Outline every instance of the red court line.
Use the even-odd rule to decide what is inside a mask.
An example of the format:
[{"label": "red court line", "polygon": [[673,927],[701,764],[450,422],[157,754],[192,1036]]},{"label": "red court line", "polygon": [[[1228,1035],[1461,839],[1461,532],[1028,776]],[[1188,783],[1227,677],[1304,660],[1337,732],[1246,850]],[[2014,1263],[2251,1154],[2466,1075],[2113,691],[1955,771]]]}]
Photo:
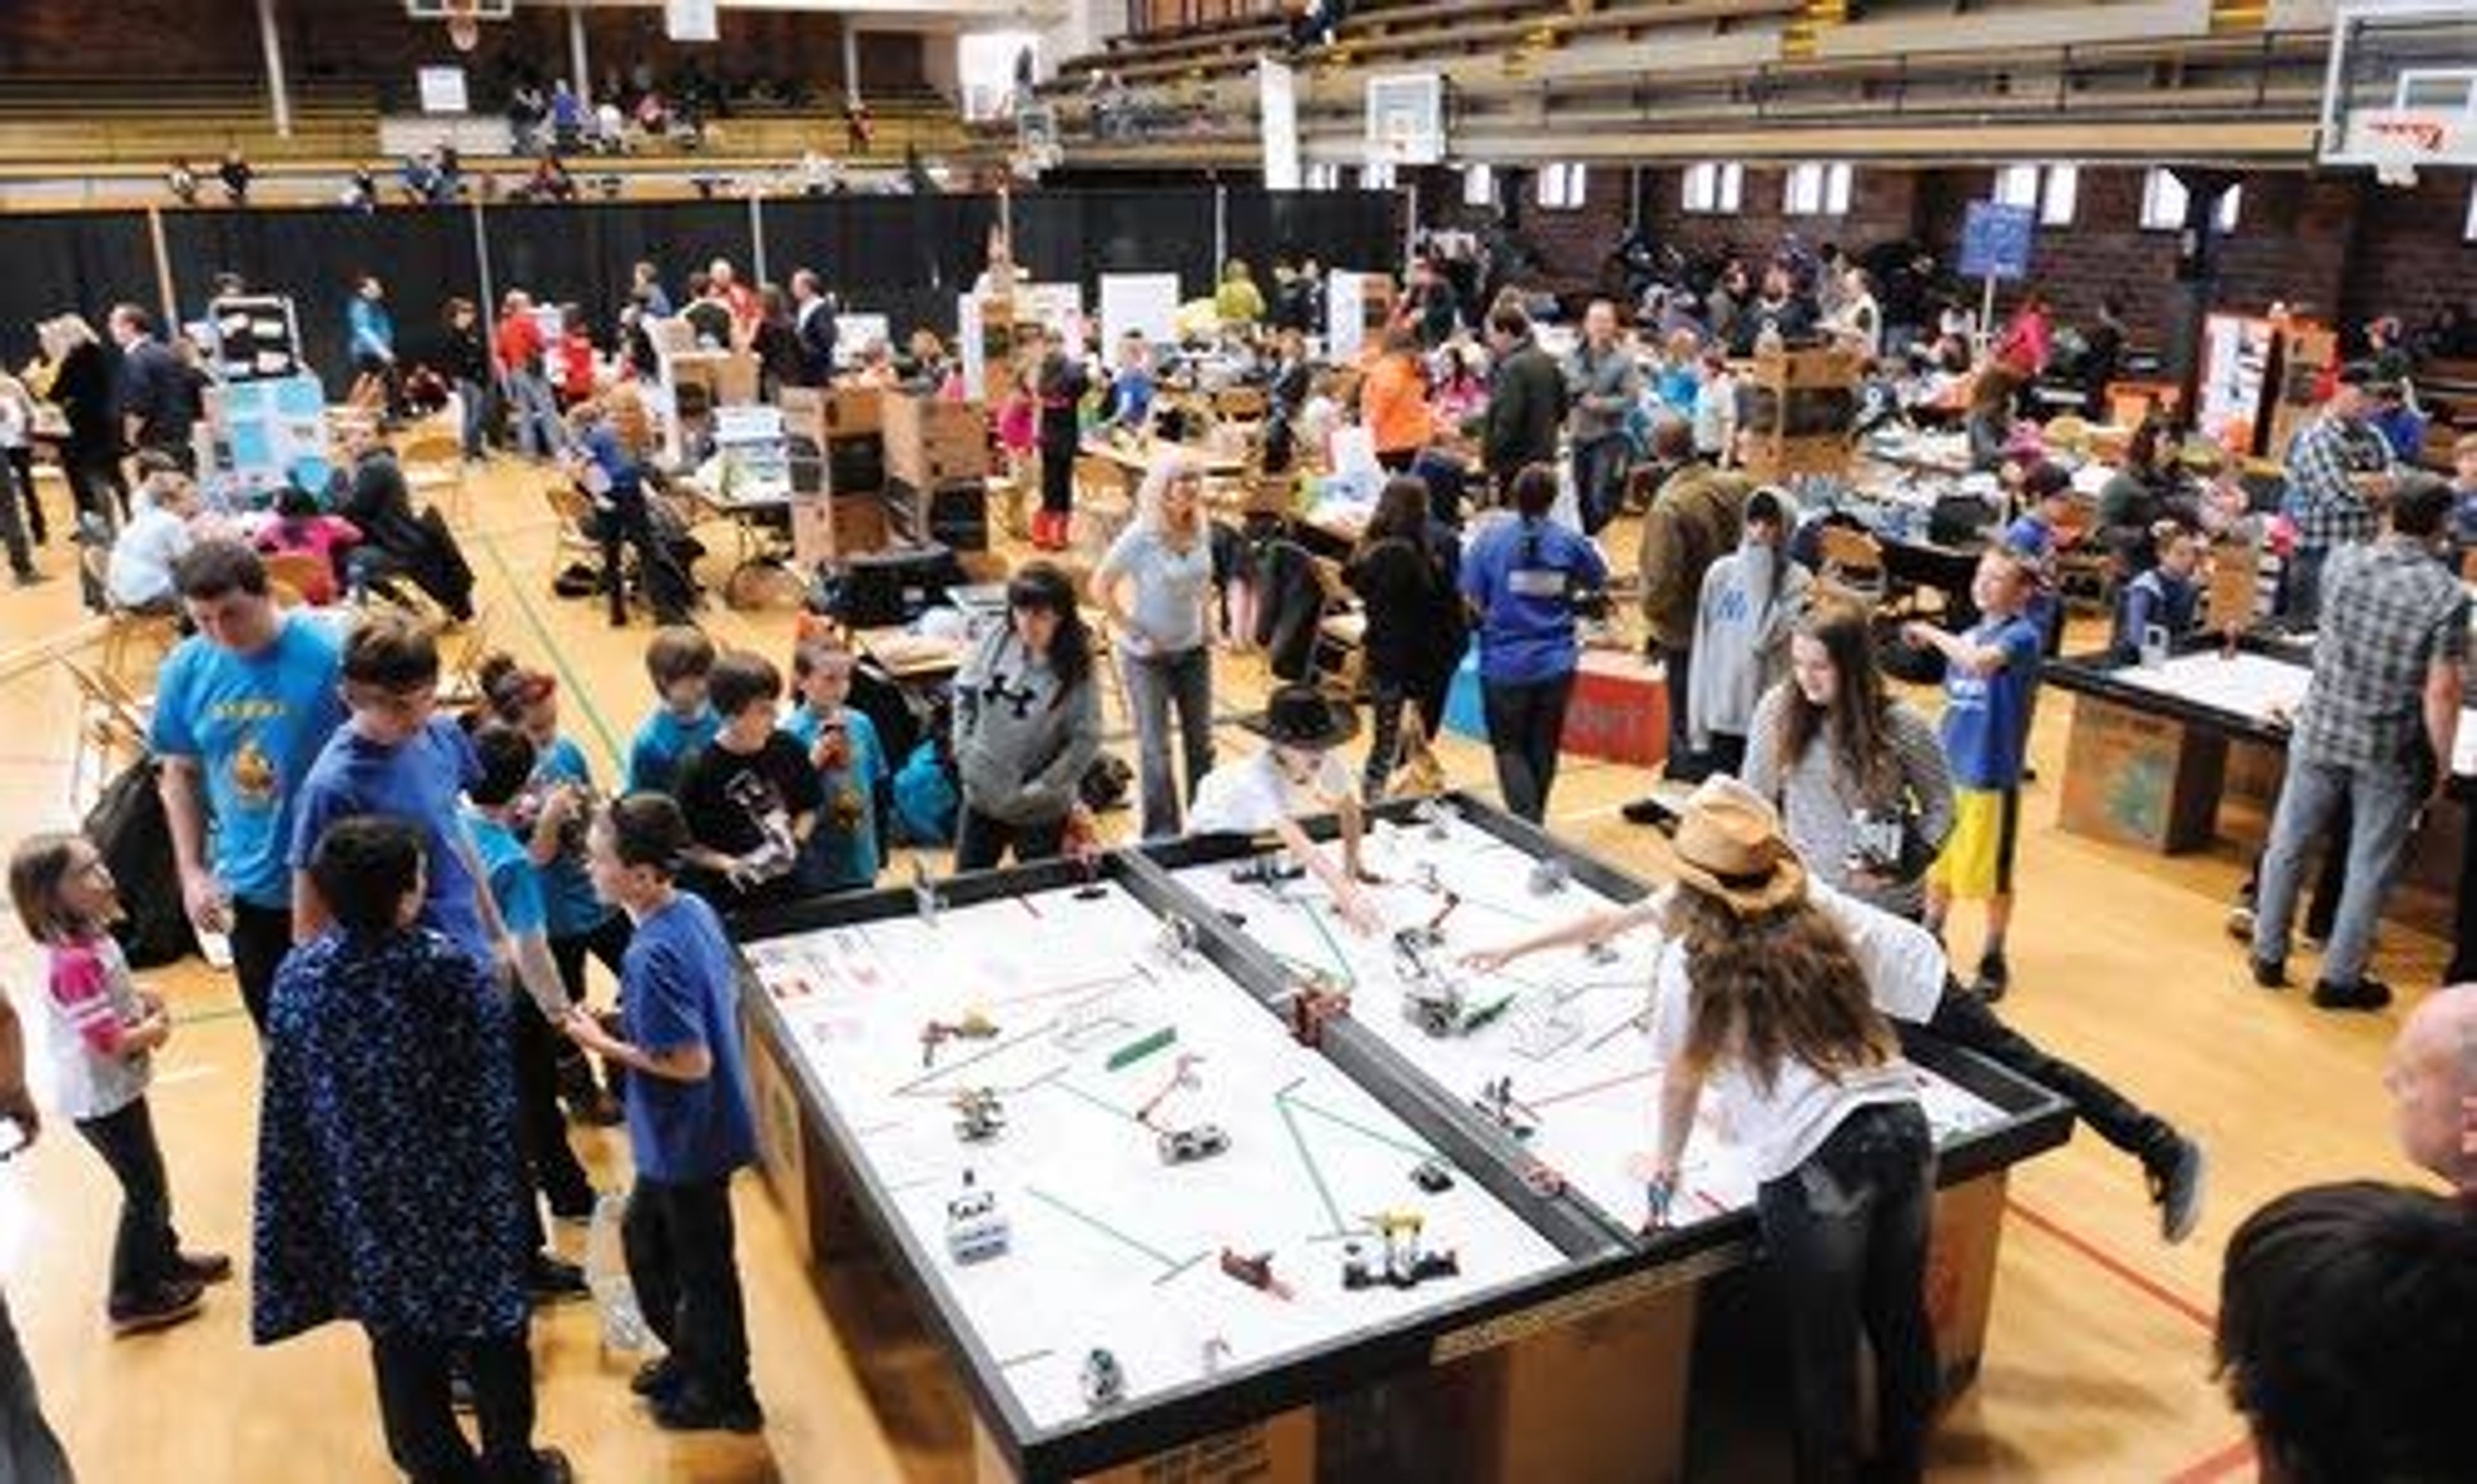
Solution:
[{"label": "red court line", "polygon": [[2206,1332],[2215,1332],[2215,1316],[2169,1288],[2136,1270],[2093,1243],[2016,1199],[2008,1199],[2007,1207],[2033,1226],[2053,1237],[2122,1281],[2194,1323]]},{"label": "red court line", "polygon": [[2168,1476],[2167,1484],[2206,1484],[2233,1473],[2255,1461],[2254,1446],[2249,1438],[2240,1438],[2191,1465]]}]

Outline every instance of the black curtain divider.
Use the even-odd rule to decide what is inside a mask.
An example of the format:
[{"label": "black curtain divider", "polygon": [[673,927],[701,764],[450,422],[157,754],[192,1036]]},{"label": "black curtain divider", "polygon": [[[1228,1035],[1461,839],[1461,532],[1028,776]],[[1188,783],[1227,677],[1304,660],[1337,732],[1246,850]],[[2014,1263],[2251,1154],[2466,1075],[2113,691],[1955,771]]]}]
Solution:
[{"label": "black curtain divider", "polygon": [[184,319],[202,317],[216,272],[238,271],[254,291],[287,294],[293,300],[307,363],[319,373],[331,400],[344,397],[352,382],[346,315],[355,282],[364,271],[380,278],[395,323],[399,364],[407,368],[436,358],[442,333],[441,309],[451,296],[479,297],[482,280],[469,211],[449,208],[360,212],[338,208],[254,208],[164,213],[165,240]]},{"label": "black curtain divider", "polygon": [[1098,310],[1098,278],[1105,273],[1177,273],[1184,300],[1208,295],[1217,278],[1218,264],[1214,260],[1215,190],[1209,186],[1134,190],[1107,189],[1017,195],[1012,203],[1013,254],[1038,282],[1078,282],[1083,287],[1087,310]]},{"label": "black curtain divider", "polygon": [[501,295],[521,287],[538,304],[575,304],[583,309],[598,344],[610,346],[630,287],[634,263],[642,260],[656,263],[663,288],[676,307],[685,305],[688,274],[704,269],[716,258],[730,260],[740,279],[755,284],[757,275],[749,209],[746,199],[717,199],[713,201],[499,206],[484,212],[494,289]]},{"label": "black curtain divider", "polygon": [[0,213],[0,360],[13,368],[22,365],[37,353],[36,322],[67,311],[86,316],[99,336],[105,334],[105,317],[113,303],[132,302],[160,316],[159,295],[145,216],[138,212]]},{"label": "black curtain divider", "polygon": [[985,265],[989,228],[998,220],[998,201],[991,195],[796,197],[765,200],[762,214],[769,272],[786,286],[796,268],[813,268],[849,312],[886,314],[898,348],[913,329],[926,326],[950,342],[957,329],[958,296],[969,290]]},{"label": "black curtain divider", "polygon": [[1323,266],[1372,272],[1397,272],[1401,266],[1408,197],[1397,191],[1291,191],[1232,190],[1228,195],[1225,227],[1228,255],[1247,261],[1260,284],[1269,289],[1271,264],[1279,258],[1314,255]]}]

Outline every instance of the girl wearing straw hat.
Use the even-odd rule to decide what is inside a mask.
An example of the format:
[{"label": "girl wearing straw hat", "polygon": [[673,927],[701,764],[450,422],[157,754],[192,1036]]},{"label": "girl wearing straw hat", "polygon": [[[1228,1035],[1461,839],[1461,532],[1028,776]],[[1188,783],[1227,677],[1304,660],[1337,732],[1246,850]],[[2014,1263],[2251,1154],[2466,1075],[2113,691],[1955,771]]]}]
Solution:
[{"label": "girl wearing straw hat", "polygon": [[1799,1480],[1849,1478],[1859,1462],[1859,1337],[1864,1332],[1876,1358],[1877,1452],[1869,1477],[1917,1479],[1939,1376],[1923,1293],[1935,1169],[1934,1142],[1888,1016],[1915,1025],[1930,1017],[1947,973],[1941,952],[1922,929],[1810,879],[1768,804],[1733,779],[1713,777],[1689,799],[1674,833],[1673,887],[1629,908],[1594,914],[1514,946],[1470,956],[1485,971],[1544,947],[1593,942],[1654,922],[1669,936],[1655,973],[1651,1040],[1662,1067],[1650,1203],[1653,1224],[1664,1223],[1705,1090],[1717,1099],[1739,1155],[1755,1177],[1763,1245],[1789,1319],[1794,1447]]},{"label": "girl wearing straw hat", "polygon": [[[1190,834],[1273,835],[1291,856],[1324,884],[1344,921],[1358,933],[1374,933],[1383,921],[1359,883],[1365,878],[1359,853],[1365,819],[1348,769],[1334,753],[1358,733],[1358,718],[1352,706],[1330,700],[1313,684],[1292,682],[1276,687],[1264,713],[1238,718],[1239,726],[1264,737],[1268,745],[1258,754],[1214,768],[1199,785],[1187,827]],[[1339,817],[1340,851],[1339,865],[1313,843],[1298,820],[1330,811]]]}]

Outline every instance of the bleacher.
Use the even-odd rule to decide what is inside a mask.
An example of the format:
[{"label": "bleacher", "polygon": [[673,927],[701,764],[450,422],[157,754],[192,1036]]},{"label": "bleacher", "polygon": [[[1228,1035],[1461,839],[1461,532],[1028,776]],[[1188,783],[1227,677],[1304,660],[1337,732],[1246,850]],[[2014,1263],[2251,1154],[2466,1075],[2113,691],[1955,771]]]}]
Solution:
[{"label": "bleacher", "polygon": [[229,149],[238,148],[255,164],[306,159],[367,157],[377,146],[379,112],[370,89],[348,84],[303,84],[290,91],[293,134],[285,137],[275,130],[263,81],[256,77],[193,76],[135,81],[117,77],[0,78],[0,171],[74,162],[87,166],[117,166],[161,175],[172,160],[186,157],[202,175],[210,173]]},{"label": "bleacher", "polygon": [[[2255,156],[2307,150],[2328,46],[2327,7],[2309,0],[2242,7],[2224,0],[2031,0],[1961,7],[1946,0],[1854,7],[1822,0],[1377,0],[1350,12],[1332,43],[1301,57],[1300,127],[1309,137],[1354,136],[1362,127],[1364,77],[1374,71],[1437,71],[1455,87],[1455,135],[1473,145],[1489,138],[1514,159],[1554,131],[1560,148],[1660,154],[1660,135],[1685,128],[1922,126],[1985,118],[1994,127],[2099,124],[2124,135],[2095,141],[2106,149],[2134,144],[2134,125],[2209,120],[2222,126],[2209,146]],[[1167,148],[1213,155],[1244,151],[1255,135],[1251,108],[1218,106],[1285,37],[1278,16],[1214,22],[1159,37],[1116,37],[1105,50],[1066,62],[1051,87],[1069,144],[1098,161],[1141,162]],[[1125,82],[1131,111],[1178,120],[1175,145],[1125,130],[1090,145],[1088,80],[1099,70]]]}]

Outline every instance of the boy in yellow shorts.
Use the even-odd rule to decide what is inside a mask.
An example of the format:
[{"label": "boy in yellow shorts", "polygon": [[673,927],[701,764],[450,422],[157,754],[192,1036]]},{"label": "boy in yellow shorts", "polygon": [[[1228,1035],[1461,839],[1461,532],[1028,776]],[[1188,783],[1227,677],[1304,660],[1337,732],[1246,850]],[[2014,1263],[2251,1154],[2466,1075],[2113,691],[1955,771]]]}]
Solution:
[{"label": "boy in yellow shorts", "polygon": [[1972,581],[1972,598],[1983,613],[1978,625],[1959,635],[1914,621],[1904,627],[1904,640],[1914,647],[1938,649],[1945,657],[1945,705],[1940,730],[1955,787],[1956,827],[1926,877],[1925,925],[1940,937],[1953,900],[1985,901],[1988,928],[1973,991],[1989,1003],[2001,999],[2010,983],[2004,946],[2014,897],[2013,870],[2026,747],[2043,647],[2039,628],[2026,615],[2039,580],[2034,559],[2009,547],[1994,547],[1982,556]]}]

